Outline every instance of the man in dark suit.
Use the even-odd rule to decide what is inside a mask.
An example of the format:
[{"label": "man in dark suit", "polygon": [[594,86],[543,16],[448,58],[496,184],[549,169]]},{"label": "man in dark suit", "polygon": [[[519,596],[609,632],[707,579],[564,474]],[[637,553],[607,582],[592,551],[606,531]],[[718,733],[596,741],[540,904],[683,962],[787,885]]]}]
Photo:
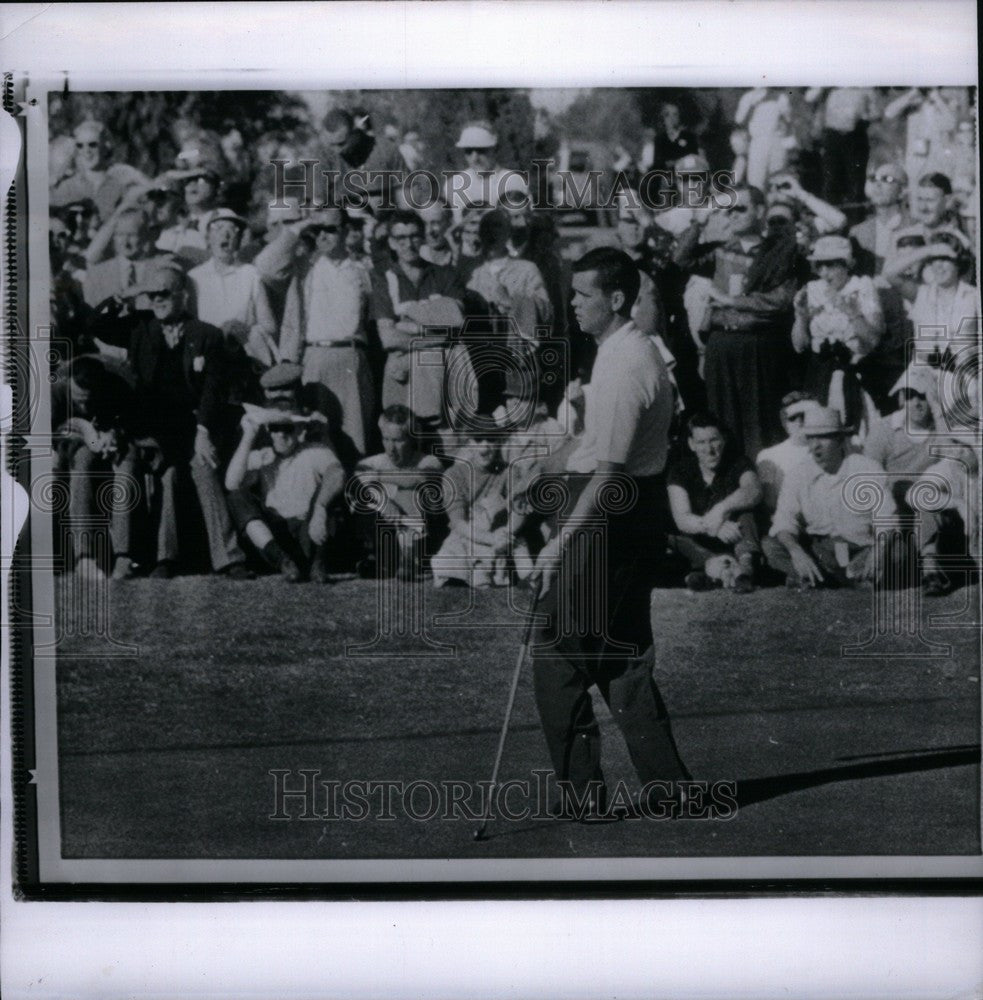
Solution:
[{"label": "man in dark suit", "polygon": [[177,496],[178,478],[190,472],[205,521],[212,569],[236,580],[250,577],[228,510],[219,475],[221,441],[225,416],[223,336],[219,329],[191,318],[186,308],[187,280],[179,264],[163,263],[157,266],[142,286],[150,302],[150,312],[136,325],[130,342],[129,361],[135,374],[137,394],[144,406],[147,431],[158,447],[153,464],[159,484],[159,523],[154,576],[172,576],[179,557]]}]

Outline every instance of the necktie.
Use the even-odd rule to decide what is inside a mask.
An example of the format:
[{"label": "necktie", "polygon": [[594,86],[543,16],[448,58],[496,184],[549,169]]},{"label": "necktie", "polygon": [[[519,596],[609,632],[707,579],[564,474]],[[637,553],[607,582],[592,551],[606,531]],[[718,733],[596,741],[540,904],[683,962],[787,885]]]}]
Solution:
[{"label": "necktie", "polygon": [[136,270],[134,262],[130,262],[127,267],[126,272],[126,288],[128,289],[133,287],[136,282]]},{"label": "necktie", "polygon": [[172,324],[162,324],[162,332],[168,347],[173,349],[177,344],[180,339],[182,326],[179,322]]}]

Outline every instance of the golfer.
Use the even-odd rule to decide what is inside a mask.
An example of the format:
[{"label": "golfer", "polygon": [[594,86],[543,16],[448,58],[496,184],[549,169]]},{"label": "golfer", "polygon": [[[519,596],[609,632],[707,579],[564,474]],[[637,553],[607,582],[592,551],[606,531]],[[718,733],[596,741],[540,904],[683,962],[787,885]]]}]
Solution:
[{"label": "golfer", "polygon": [[690,777],[676,750],[664,704],[653,679],[654,656],[650,620],[650,596],[653,572],[664,549],[667,514],[664,479],[674,402],[670,378],[657,348],[630,320],[630,311],[640,287],[639,270],[629,256],[614,248],[597,248],[574,263],[572,279],[573,307],[581,329],[595,339],[598,347],[590,385],[584,388],[583,436],[567,462],[572,511],[560,524],[558,558],[542,570],[539,608],[549,619],[537,630],[533,650],[534,686],[539,713],[562,796],[553,812],[585,821],[607,819],[607,797],[600,761],[600,731],[592,709],[590,687],[596,684],[621,730],[643,788],[642,808],[655,804],[665,814],[665,803],[679,798],[675,782]]}]

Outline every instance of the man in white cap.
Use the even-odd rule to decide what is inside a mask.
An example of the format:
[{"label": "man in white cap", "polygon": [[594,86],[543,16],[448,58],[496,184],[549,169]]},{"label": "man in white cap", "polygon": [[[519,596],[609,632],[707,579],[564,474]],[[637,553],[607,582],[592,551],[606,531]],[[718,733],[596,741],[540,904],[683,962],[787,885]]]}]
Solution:
[{"label": "man in white cap", "polygon": [[49,202],[52,208],[64,206],[87,199],[93,201],[101,221],[108,219],[130,187],[149,184],[147,177],[137,169],[125,163],[110,162],[111,148],[108,134],[103,123],[89,119],[79,124],[73,132],[75,154],[71,171],[57,180],[50,189]]},{"label": "man in white cap", "polygon": [[770,566],[785,575],[787,585],[801,589],[833,585],[860,585],[872,582],[880,576],[888,578],[884,557],[878,567],[877,548],[888,554],[886,535],[875,535],[872,512],[860,499],[872,489],[881,493],[878,518],[889,518],[897,513],[895,501],[886,487],[883,467],[866,456],[848,452],[848,440],[851,430],[843,425],[839,410],[819,406],[805,413],[804,430],[810,457],[789,472],[782,485],[769,536],[761,544]]},{"label": "man in white cap", "polygon": [[905,505],[904,497],[915,477],[938,460],[932,453],[932,446],[937,440],[932,406],[938,406],[938,377],[936,371],[928,366],[912,365],[905,371],[892,388],[891,393],[897,400],[898,409],[873,425],[864,441],[863,453],[881,465],[892,477],[892,489],[899,506]]},{"label": "man in white cap", "polygon": [[456,145],[464,157],[467,165],[464,170],[451,174],[447,179],[445,199],[452,209],[456,223],[461,223],[465,208],[481,205],[492,208],[507,198],[528,198],[528,188],[525,181],[517,171],[500,168],[496,163],[497,136],[485,122],[476,122],[465,126],[462,130]]},{"label": "man in white cap", "polygon": [[778,498],[785,476],[800,463],[809,458],[808,444],[804,434],[804,422],[807,411],[821,406],[816,399],[806,392],[795,390],[783,396],[780,420],[788,436],[784,441],[760,451],[756,459],[756,466],[763,493],[763,502],[766,509],[773,514]]},{"label": "man in white cap", "polygon": [[189,272],[197,318],[221,329],[227,337],[241,344],[247,355],[268,368],[279,355],[276,340],[277,326],[267,292],[256,266],[239,261],[238,253],[243,233],[247,227],[247,221],[228,208],[219,208],[211,213],[206,226],[206,240],[210,253],[210,258]]}]

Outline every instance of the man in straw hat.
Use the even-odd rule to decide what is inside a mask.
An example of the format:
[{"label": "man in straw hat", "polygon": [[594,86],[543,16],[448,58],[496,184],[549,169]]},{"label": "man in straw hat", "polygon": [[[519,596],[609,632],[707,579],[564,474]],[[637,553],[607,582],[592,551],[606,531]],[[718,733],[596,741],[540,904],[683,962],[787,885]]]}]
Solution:
[{"label": "man in straw hat", "polygon": [[810,455],[784,478],[770,532],[762,546],[769,565],[786,576],[787,586],[803,589],[831,585],[856,585],[876,582],[886,575],[887,550],[878,561],[876,547],[885,548],[884,536],[875,536],[872,510],[863,502],[865,490],[880,491],[878,517],[892,517],[896,512],[895,502],[885,484],[884,468],[868,457],[848,452],[848,439],[853,430],[843,425],[839,411],[828,407],[815,407],[806,411],[803,429]]},{"label": "man in straw hat", "polygon": [[493,208],[506,199],[528,198],[528,189],[524,180],[517,171],[500,168],[496,163],[497,136],[486,122],[477,122],[466,125],[462,130],[456,145],[466,161],[466,168],[448,176],[445,197],[454,214],[455,223],[461,224],[465,208],[479,205]]}]

